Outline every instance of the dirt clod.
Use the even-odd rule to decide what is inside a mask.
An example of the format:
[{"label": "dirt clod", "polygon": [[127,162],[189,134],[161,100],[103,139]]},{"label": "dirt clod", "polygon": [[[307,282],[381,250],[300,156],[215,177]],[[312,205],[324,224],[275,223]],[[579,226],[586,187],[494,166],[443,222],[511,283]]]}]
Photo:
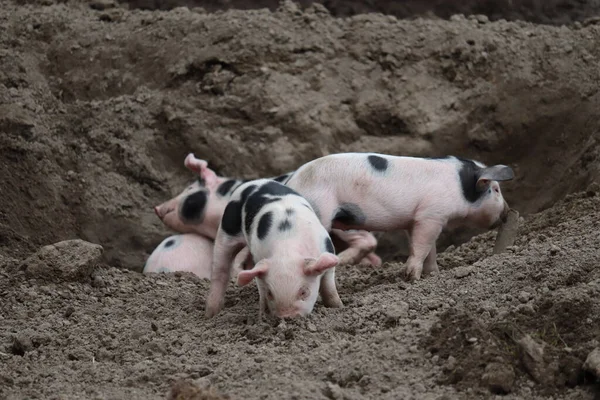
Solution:
[{"label": "dirt clod", "polygon": [[595,348],[587,357],[584,365],[584,369],[592,373],[598,379],[600,379],[600,348]]},{"label": "dirt clod", "polygon": [[511,365],[501,363],[493,362],[486,365],[484,373],[482,377],[482,383],[489,388],[492,393],[499,394],[507,394],[511,392],[513,388],[515,379],[515,372]]},{"label": "dirt clod", "polygon": [[59,242],[43,247],[37,252],[25,260],[21,265],[20,269],[24,270],[28,277],[52,281],[80,281],[89,280],[102,255],[103,250],[102,246],[78,239]]}]

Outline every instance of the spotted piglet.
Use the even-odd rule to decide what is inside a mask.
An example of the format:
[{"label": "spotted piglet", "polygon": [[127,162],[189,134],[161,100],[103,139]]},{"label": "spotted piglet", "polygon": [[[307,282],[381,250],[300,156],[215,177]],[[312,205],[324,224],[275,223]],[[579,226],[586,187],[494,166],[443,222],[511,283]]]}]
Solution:
[{"label": "spotted piglet", "polygon": [[[180,193],[175,197],[153,208],[155,213],[168,228],[180,233],[196,233],[214,240],[225,208],[234,190],[247,180],[219,177],[208,165],[207,161],[199,159],[191,153],[184,159],[184,166],[196,174],[198,178],[190,184]],[[291,172],[272,179],[279,181],[287,179],[291,174]]]},{"label": "spotted piglet", "polygon": [[[200,235],[188,233],[169,236],[160,243],[151,254],[147,260],[143,270],[143,274],[159,273],[186,272],[190,272],[203,279],[210,279],[214,244],[213,240]],[[247,268],[241,255],[233,262],[234,276],[243,268]]]},{"label": "spotted piglet", "polygon": [[[286,184],[308,200],[320,217],[320,221],[328,231],[332,229],[360,229],[370,231],[408,230],[410,239],[410,255],[406,263],[406,276],[412,280],[420,279],[422,272],[438,271],[435,243],[442,229],[462,226],[493,229],[507,218],[509,207],[502,195],[498,181],[513,180],[514,174],[510,167],[503,165],[487,166],[477,161],[450,156],[439,158],[418,158],[369,153],[341,153],[321,157],[305,164],[295,171]],[[339,255],[341,263],[355,263],[372,249],[367,240],[361,242],[360,235],[365,231],[353,231],[356,238],[353,245]]]},{"label": "spotted piglet", "polygon": [[221,220],[215,243],[210,290],[206,302],[206,317],[213,317],[222,309],[233,257],[243,246],[248,246],[255,267],[238,273],[238,284],[243,286],[256,279],[260,298],[259,313],[267,311],[280,318],[303,316],[311,312],[320,292],[324,304],[329,307],[341,307],[342,303],[335,287],[335,267],[339,261],[327,230],[321,225],[310,204],[293,190],[275,181],[267,179],[259,179],[244,183],[235,190]]},{"label": "spotted piglet", "polygon": [[[190,184],[180,193],[175,197],[159,205],[154,208],[156,214],[167,227],[179,233],[196,233],[214,239],[222,216],[226,206],[233,192],[242,184],[249,180],[221,177],[208,167],[207,161],[196,158],[192,152],[185,157],[184,165],[199,177]],[[332,238],[337,241],[336,248],[342,251],[349,247],[360,245],[367,245],[374,250],[377,242],[374,236],[367,232],[358,232],[337,230],[333,229],[331,233]],[[359,264],[377,266],[383,262],[372,250],[361,260]],[[291,172],[279,176],[268,178],[283,183],[291,176]],[[249,255],[249,248],[244,248],[242,252]]]}]

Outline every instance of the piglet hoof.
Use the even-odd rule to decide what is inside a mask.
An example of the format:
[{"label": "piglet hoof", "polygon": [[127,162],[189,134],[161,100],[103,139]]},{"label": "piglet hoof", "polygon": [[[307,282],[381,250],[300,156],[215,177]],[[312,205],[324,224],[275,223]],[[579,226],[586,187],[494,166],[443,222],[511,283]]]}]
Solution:
[{"label": "piglet hoof", "polygon": [[224,300],[218,298],[213,294],[209,294],[207,302],[206,301],[205,316],[208,320],[209,319],[213,317],[219,313],[222,309],[224,305]]},{"label": "piglet hoof", "polygon": [[324,303],[325,307],[332,308],[342,308],[343,306],[343,304],[340,298],[338,297],[334,298],[323,298],[323,305]]},{"label": "piglet hoof", "polygon": [[419,280],[421,277],[422,272],[422,268],[417,267],[413,265],[407,265],[405,271],[404,270],[405,279],[406,281],[413,282]]},{"label": "piglet hoof", "polygon": [[382,265],[382,261],[381,258],[374,253],[370,253],[362,260],[368,260],[371,266],[376,267],[378,267]]}]

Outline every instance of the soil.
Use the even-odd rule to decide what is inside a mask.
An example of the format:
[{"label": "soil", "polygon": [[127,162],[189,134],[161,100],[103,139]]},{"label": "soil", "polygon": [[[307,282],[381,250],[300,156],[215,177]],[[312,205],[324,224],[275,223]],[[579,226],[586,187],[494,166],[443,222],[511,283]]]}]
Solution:
[{"label": "soil", "polygon": [[[600,345],[600,188],[600,93],[600,31],[590,7],[568,21],[588,21],[561,26],[538,13],[528,22],[473,16],[399,19],[392,15],[331,12],[319,5],[303,8],[287,1],[278,8],[208,12],[199,8],[178,8],[168,11],[129,9],[110,0],[59,2],[44,0],[33,2],[3,1],[0,13],[0,251],[0,398],[237,398],[410,399],[490,398],[509,391],[505,398],[594,399],[599,390],[596,378],[581,368],[588,354]],[[506,200],[523,216],[516,241],[506,253],[493,255],[495,232],[448,232],[441,241],[440,273],[410,285],[401,280],[402,252],[397,235],[382,235],[378,251],[387,262],[380,268],[350,267],[336,270],[344,309],[331,310],[318,304],[313,315],[297,321],[257,320],[258,295],[254,286],[229,288],[224,312],[210,321],[203,318],[203,301],[209,284],[187,273],[144,277],[139,271],[154,248],[168,233],[151,208],[178,192],[191,177],[182,165],[186,153],[193,152],[223,175],[251,178],[285,173],[320,155],[343,151],[366,151],[425,156],[452,154],[513,166],[517,179],[502,185]]]}]

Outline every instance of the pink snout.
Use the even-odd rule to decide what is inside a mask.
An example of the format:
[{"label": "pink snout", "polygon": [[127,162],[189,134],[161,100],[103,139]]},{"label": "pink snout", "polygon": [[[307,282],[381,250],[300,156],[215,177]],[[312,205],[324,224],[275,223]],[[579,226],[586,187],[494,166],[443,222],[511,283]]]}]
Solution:
[{"label": "pink snout", "polygon": [[162,204],[154,207],[154,211],[157,216],[162,220],[168,214],[174,210],[174,208],[173,207],[169,207],[168,204],[164,203]]},{"label": "pink snout", "polygon": [[290,308],[280,309],[276,312],[276,316],[279,318],[295,318],[301,316],[301,313],[297,308],[293,307],[295,308]]}]

